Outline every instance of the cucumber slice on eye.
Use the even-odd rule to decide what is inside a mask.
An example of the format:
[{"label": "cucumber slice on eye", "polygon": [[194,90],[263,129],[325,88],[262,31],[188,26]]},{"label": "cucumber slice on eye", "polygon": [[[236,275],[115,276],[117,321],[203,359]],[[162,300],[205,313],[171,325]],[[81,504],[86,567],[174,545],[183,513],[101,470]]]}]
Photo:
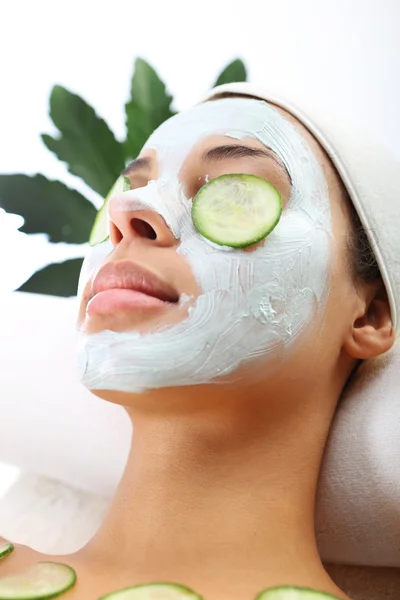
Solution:
[{"label": "cucumber slice on eye", "polygon": [[124,175],[120,175],[108,193],[103,204],[96,215],[89,239],[89,244],[92,246],[96,245],[104,241],[109,237],[108,226],[108,203],[111,196],[124,192],[130,189],[130,182]]},{"label": "cucumber slice on eye", "polygon": [[16,574],[0,578],[0,600],[41,600],[53,598],[69,590],[76,583],[76,573],[72,568],[62,563],[50,562],[40,562],[35,565]]},{"label": "cucumber slice on eye", "polygon": [[9,554],[14,550],[14,545],[10,543],[5,543],[7,544],[0,545],[0,559],[3,558]]},{"label": "cucumber slice on eye", "polygon": [[138,585],[127,588],[103,596],[98,600],[202,600],[202,597],[189,588],[180,584],[172,583],[149,583],[151,584]]},{"label": "cucumber slice on eye", "polygon": [[242,248],[257,243],[266,237],[276,226],[281,216],[282,210],[282,200],[280,194],[272,184],[257,176],[246,174],[229,174],[215,178],[201,188],[193,200],[192,209],[192,217],[195,227],[204,237],[217,244],[237,248]]},{"label": "cucumber slice on eye", "polygon": [[302,587],[288,586],[280,586],[267,589],[258,594],[254,600],[338,600],[340,599],[325,592],[324,592]]}]

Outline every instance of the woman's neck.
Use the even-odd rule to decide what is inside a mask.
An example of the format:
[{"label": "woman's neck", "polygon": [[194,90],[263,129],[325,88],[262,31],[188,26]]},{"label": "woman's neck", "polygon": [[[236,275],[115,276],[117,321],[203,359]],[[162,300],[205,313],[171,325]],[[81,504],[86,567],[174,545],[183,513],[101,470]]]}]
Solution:
[{"label": "woman's neck", "polygon": [[[205,597],[215,598],[217,589],[231,598],[250,599],[266,587],[288,584],[324,589],[339,596],[339,591],[324,570],[317,551],[314,528],[315,494],[322,455],[337,400],[323,395],[316,397],[275,396],[259,398],[237,394],[226,399],[220,387],[204,405],[193,396],[183,412],[164,414],[160,411],[129,409],[134,429],[131,448],[125,472],[104,522],[90,543],[79,553],[83,560],[95,563],[99,569],[106,561],[108,569],[130,571],[136,579],[131,584],[153,581],[176,581],[191,587]],[[320,410],[322,402],[327,410]]]}]

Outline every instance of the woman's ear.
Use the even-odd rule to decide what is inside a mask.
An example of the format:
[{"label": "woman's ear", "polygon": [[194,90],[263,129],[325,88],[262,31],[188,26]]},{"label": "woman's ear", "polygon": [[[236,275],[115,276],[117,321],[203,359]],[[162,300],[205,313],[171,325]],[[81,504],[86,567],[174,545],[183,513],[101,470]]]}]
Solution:
[{"label": "woman's ear", "polygon": [[366,286],[364,295],[360,294],[360,309],[353,322],[348,336],[343,346],[347,353],[355,358],[364,360],[377,356],[386,352],[391,349],[395,341],[395,333],[392,322],[389,303],[385,286],[382,281]]}]

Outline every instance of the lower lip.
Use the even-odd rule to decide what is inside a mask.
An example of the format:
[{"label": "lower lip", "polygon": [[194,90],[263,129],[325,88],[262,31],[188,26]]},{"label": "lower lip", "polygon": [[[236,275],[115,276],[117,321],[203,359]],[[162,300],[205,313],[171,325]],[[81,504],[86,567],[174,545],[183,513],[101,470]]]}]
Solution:
[{"label": "lower lip", "polygon": [[111,289],[97,293],[87,304],[87,314],[91,316],[119,311],[133,310],[139,308],[151,308],[164,307],[169,305],[169,303],[137,291],[125,289]]}]

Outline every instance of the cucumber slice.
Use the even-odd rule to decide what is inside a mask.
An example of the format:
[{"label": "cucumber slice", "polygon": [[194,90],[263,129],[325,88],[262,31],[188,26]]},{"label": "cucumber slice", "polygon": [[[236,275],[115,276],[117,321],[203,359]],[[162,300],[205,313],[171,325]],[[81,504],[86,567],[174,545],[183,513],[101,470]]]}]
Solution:
[{"label": "cucumber slice", "polygon": [[14,545],[10,543],[5,543],[7,544],[0,545],[0,559],[3,558],[9,554],[14,550]]},{"label": "cucumber slice", "polygon": [[201,188],[193,200],[192,209],[192,218],[195,226],[204,237],[217,244],[237,248],[245,247],[261,241],[274,229],[280,219],[282,211],[282,200],[280,194],[272,184],[265,180],[256,176],[247,174],[229,174],[215,178]]},{"label": "cucumber slice", "polygon": [[76,581],[76,573],[72,568],[62,563],[50,562],[40,562],[35,565],[19,573],[0,578],[0,600],[40,600],[52,598],[61,594],[73,587]]},{"label": "cucumber slice", "polygon": [[202,600],[202,597],[189,588],[183,585],[175,583],[162,583],[154,583],[138,585],[130,587],[103,596],[98,600]]},{"label": "cucumber slice", "polygon": [[124,192],[130,189],[130,182],[124,175],[120,175],[108,193],[103,204],[97,214],[89,238],[89,244],[92,246],[96,245],[104,241],[109,237],[108,228],[108,203],[111,196]]},{"label": "cucumber slice", "polygon": [[256,596],[255,600],[340,600],[335,596],[333,596],[325,592],[314,590],[309,588],[290,586],[279,586],[272,588],[266,589]]}]

